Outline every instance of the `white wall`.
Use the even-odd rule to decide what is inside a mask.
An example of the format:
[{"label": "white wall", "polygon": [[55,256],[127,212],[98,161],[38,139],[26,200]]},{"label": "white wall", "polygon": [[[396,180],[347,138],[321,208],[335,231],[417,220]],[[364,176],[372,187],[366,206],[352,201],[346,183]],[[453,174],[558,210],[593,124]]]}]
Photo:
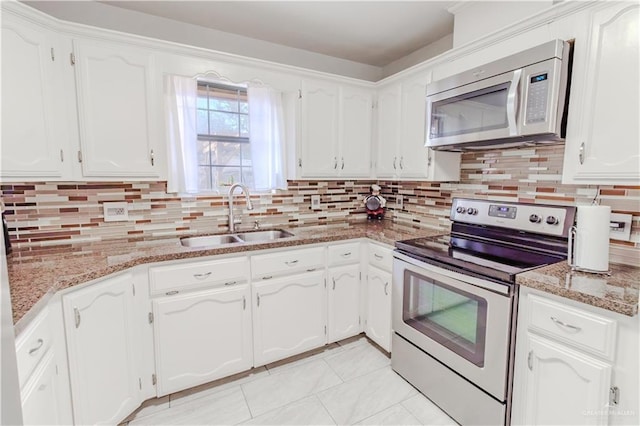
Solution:
[{"label": "white wall", "polygon": [[450,34],[436,41],[413,52],[406,56],[388,64],[382,68],[382,78],[385,78],[405,69],[418,64],[436,56],[453,48],[453,34]]},{"label": "white wall", "polygon": [[516,22],[520,21],[536,13],[551,7],[555,2],[551,0],[541,0],[537,1],[471,1],[461,2],[448,10],[455,15],[454,22],[453,48],[459,47]]}]

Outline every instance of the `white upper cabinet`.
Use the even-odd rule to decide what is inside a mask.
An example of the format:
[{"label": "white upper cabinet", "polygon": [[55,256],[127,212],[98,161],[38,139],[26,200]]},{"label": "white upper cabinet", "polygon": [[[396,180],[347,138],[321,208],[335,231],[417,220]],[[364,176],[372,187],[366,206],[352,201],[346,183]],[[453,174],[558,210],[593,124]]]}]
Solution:
[{"label": "white upper cabinet", "polygon": [[356,87],[340,86],[339,142],[340,152],[340,161],[338,173],[341,176],[368,178],[371,170],[372,118],[373,94],[371,90]]},{"label": "white upper cabinet", "polygon": [[115,177],[119,176],[134,177],[148,177],[159,176],[154,158],[158,151],[153,147],[159,137],[160,123],[155,109],[161,100],[159,89],[155,79],[154,58],[150,52],[128,46],[90,40],[74,40],[74,50],[82,167],[84,176]]},{"label": "white upper cabinet", "polygon": [[370,165],[373,91],[359,86],[340,85],[330,81],[302,80],[300,126],[301,130],[300,153],[298,160],[301,178],[370,177]]},{"label": "white upper cabinet", "polygon": [[589,13],[588,31],[583,39],[576,38],[575,51],[563,175],[563,183],[592,184],[627,184],[636,185],[640,179],[640,127],[638,118],[640,114],[640,39],[637,33],[640,29],[640,5],[636,2],[624,2],[597,7]]},{"label": "white upper cabinet", "polygon": [[2,141],[0,177],[16,177],[59,178],[63,176],[69,154],[66,149],[67,139],[65,135],[65,109],[60,107],[62,91],[58,82],[62,57],[57,35],[51,31],[18,19],[11,14],[4,12],[2,18],[2,126],[1,137]]},{"label": "white upper cabinet", "polygon": [[433,151],[425,147],[425,107],[426,85],[430,77],[430,73],[426,71],[419,76],[406,79],[400,83],[396,83],[379,90],[378,95],[376,178],[402,178],[441,181],[458,181],[460,174],[460,153],[454,153]]}]

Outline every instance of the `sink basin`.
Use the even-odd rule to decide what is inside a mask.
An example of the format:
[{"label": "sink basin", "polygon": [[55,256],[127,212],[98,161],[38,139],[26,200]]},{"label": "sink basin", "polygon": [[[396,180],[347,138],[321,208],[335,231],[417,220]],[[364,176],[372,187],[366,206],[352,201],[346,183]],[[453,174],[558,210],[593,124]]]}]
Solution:
[{"label": "sink basin", "polygon": [[196,237],[187,237],[181,239],[181,245],[188,247],[209,247],[242,242],[236,235],[230,234],[224,235],[216,235]]},{"label": "sink basin", "polygon": [[255,242],[270,241],[295,236],[291,233],[283,230],[267,230],[263,231],[256,231],[237,234],[238,238],[245,242]]}]

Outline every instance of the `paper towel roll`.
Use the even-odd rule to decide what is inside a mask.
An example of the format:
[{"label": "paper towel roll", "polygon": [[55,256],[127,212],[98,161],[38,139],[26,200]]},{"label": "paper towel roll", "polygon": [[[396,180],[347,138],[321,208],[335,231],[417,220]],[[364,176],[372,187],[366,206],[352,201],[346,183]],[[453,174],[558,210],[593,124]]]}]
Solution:
[{"label": "paper towel roll", "polygon": [[609,206],[587,205],[577,207],[574,265],[580,269],[598,272],[606,272],[609,268],[609,242],[610,216],[611,210]]}]

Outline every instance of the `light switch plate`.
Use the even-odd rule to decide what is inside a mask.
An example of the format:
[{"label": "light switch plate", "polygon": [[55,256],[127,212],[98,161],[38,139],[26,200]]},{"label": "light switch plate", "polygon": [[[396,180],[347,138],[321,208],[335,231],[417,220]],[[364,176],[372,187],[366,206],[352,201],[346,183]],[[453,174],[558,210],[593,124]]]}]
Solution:
[{"label": "light switch plate", "polygon": [[104,202],[103,204],[104,222],[128,221],[128,202]]},{"label": "light switch plate", "polygon": [[610,233],[609,238],[614,240],[629,241],[630,239],[632,216],[633,215],[627,214],[611,213],[610,218],[610,222],[612,225],[615,224],[622,227],[616,228],[610,228]]},{"label": "light switch plate", "polygon": [[317,210],[321,209],[320,202],[320,195],[311,195],[311,207],[313,210]]}]

